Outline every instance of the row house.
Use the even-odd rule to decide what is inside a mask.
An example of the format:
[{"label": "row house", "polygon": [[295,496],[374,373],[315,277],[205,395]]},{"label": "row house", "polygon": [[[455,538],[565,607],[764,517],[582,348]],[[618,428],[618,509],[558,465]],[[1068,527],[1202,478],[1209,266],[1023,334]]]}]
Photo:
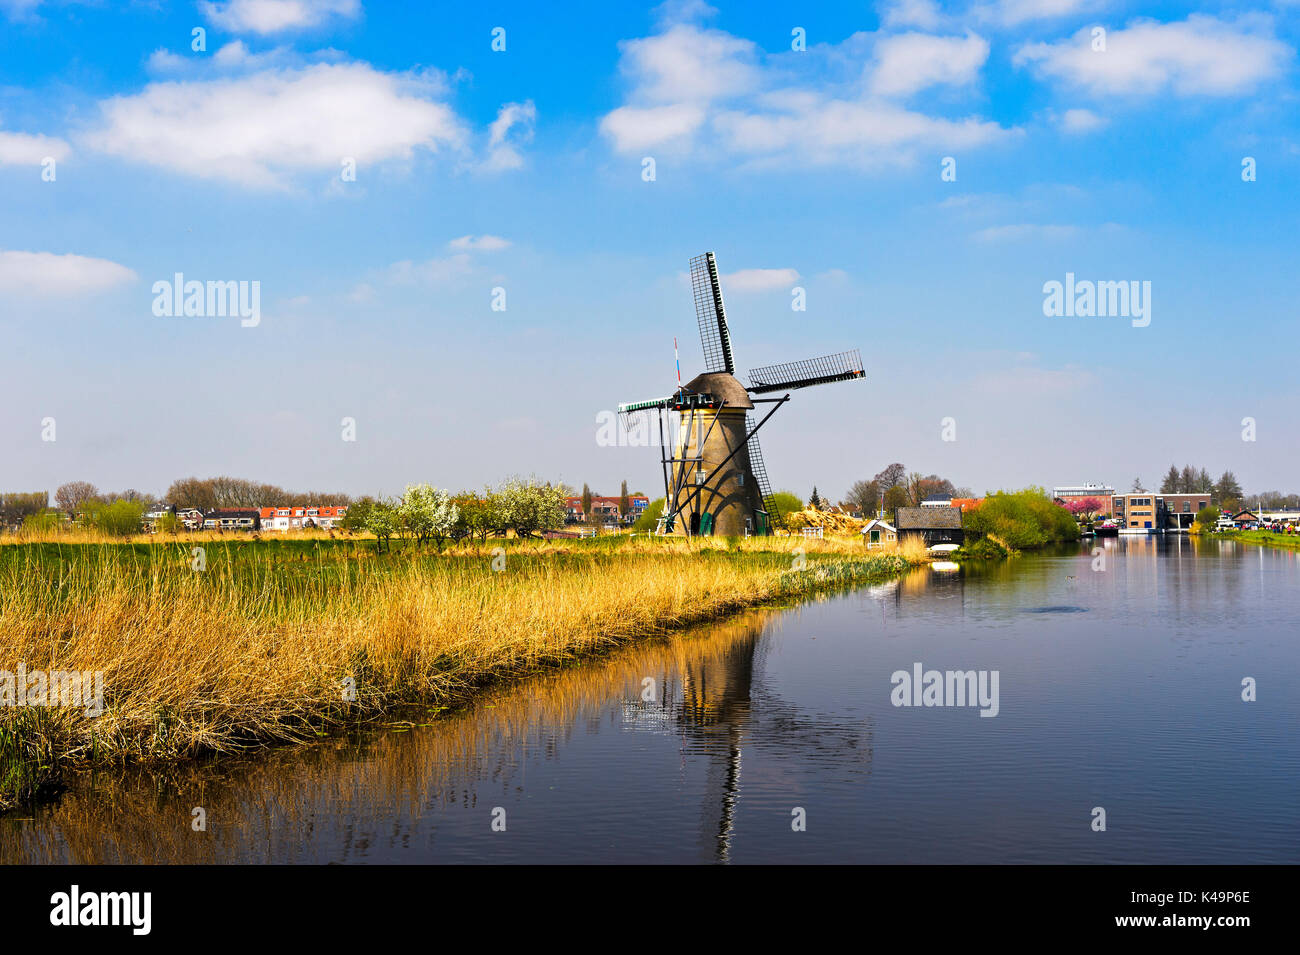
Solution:
[{"label": "row house", "polygon": [[184,527],[188,530],[195,530],[203,527],[205,515],[203,511],[197,508],[176,508],[175,513],[177,518]]},{"label": "row house", "polygon": [[237,530],[250,531],[258,529],[259,513],[257,509],[226,508],[219,508],[204,513],[202,527],[206,530]]},{"label": "row house", "polygon": [[311,506],[265,507],[260,509],[261,529],[266,530],[283,531],[306,528],[333,528],[345,517],[348,509],[346,505],[338,506]]},{"label": "row house", "polygon": [[[619,496],[597,496],[593,495],[591,499],[591,513],[597,521],[611,522],[617,521],[619,517]],[[650,503],[649,498],[643,495],[629,495],[629,510],[626,520],[631,523],[641,516]],[[569,523],[582,522],[584,515],[581,496],[565,498],[566,519]]]}]

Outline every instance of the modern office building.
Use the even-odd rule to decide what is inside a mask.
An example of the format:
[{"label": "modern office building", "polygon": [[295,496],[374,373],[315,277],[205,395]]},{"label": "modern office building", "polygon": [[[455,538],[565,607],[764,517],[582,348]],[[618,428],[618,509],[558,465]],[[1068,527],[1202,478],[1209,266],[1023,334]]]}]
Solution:
[{"label": "modern office building", "polygon": [[1194,522],[1197,512],[1211,503],[1211,492],[1157,494],[1149,491],[1140,491],[1113,495],[1111,499],[1112,515],[1120,524],[1121,529],[1141,531],[1185,530]]},{"label": "modern office building", "polygon": [[1064,503],[1074,500],[1093,498],[1097,500],[1101,506],[1098,513],[1102,516],[1107,517],[1113,516],[1112,509],[1115,489],[1108,485],[1092,483],[1087,483],[1079,485],[1059,486],[1052,489],[1054,498]]}]

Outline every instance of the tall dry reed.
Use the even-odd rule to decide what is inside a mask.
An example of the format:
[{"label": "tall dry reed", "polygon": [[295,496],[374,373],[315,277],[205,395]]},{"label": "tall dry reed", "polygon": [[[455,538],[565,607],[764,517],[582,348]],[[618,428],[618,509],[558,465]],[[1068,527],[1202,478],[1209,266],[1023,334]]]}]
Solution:
[{"label": "tall dry reed", "polygon": [[[492,546],[464,545],[442,555],[414,551],[380,556],[359,545],[290,552],[270,544],[209,548],[206,570],[194,571],[188,547],[64,547],[11,550],[0,562],[0,670],[103,672],[105,712],[91,718],[75,707],[0,707],[0,777],[30,763],[127,757],[167,758],[310,737],[340,723],[370,717],[397,703],[453,704],[488,682],[555,665],[631,640],[713,618],[739,608],[831,585],[896,574],[915,560],[909,555],[864,553],[861,542],[811,539],[671,540],[640,538],[602,547],[579,542],[523,542],[495,554]],[[7,783],[11,792],[32,791],[41,781],[25,778]]]}]

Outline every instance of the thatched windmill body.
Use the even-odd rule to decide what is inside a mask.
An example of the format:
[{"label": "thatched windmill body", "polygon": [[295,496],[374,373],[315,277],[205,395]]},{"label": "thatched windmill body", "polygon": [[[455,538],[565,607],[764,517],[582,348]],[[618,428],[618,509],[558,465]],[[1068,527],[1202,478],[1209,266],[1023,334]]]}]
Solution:
[{"label": "thatched windmill body", "polygon": [[[666,506],[660,530],[666,533],[735,535],[771,533],[776,514],[770,484],[756,433],[796,389],[866,377],[858,350],[751,370],[748,387],[735,377],[734,356],[713,252],[691,258],[691,281],[706,370],[682,386],[669,397],[620,404],[621,414],[654,413],[658,416]],[[773,406],[755,423],[756,404]],[[786,391],[782,397],[756,397]]]}]

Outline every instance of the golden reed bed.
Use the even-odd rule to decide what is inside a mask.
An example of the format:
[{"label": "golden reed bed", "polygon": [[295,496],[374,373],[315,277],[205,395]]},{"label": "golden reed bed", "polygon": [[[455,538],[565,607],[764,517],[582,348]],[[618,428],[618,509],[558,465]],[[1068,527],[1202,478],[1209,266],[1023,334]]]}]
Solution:
[{"label": "golden reed bed", "polygon": [[754,605],[835,584],[891,576],[922,559],[919,547],[901,554],[865,553],[860,541],[791,538],[693,541],[639,538],[614,541],[491,542],[444,551],[408,549],[380,557],[366,547],[336,544],[290,555],[272,542],[207,546],[206,570],[193,570],[191,542],[137,548],[49,545],[8,552],[0,562],[0,670],[103,672],[103,714],[91,717],[73,706],[0,706],[0,800],[39,791],[67,761],[178,757],[312,737],[344,722],[368,719],[401,702],[448,705],[462,701],[480,686]]}]

